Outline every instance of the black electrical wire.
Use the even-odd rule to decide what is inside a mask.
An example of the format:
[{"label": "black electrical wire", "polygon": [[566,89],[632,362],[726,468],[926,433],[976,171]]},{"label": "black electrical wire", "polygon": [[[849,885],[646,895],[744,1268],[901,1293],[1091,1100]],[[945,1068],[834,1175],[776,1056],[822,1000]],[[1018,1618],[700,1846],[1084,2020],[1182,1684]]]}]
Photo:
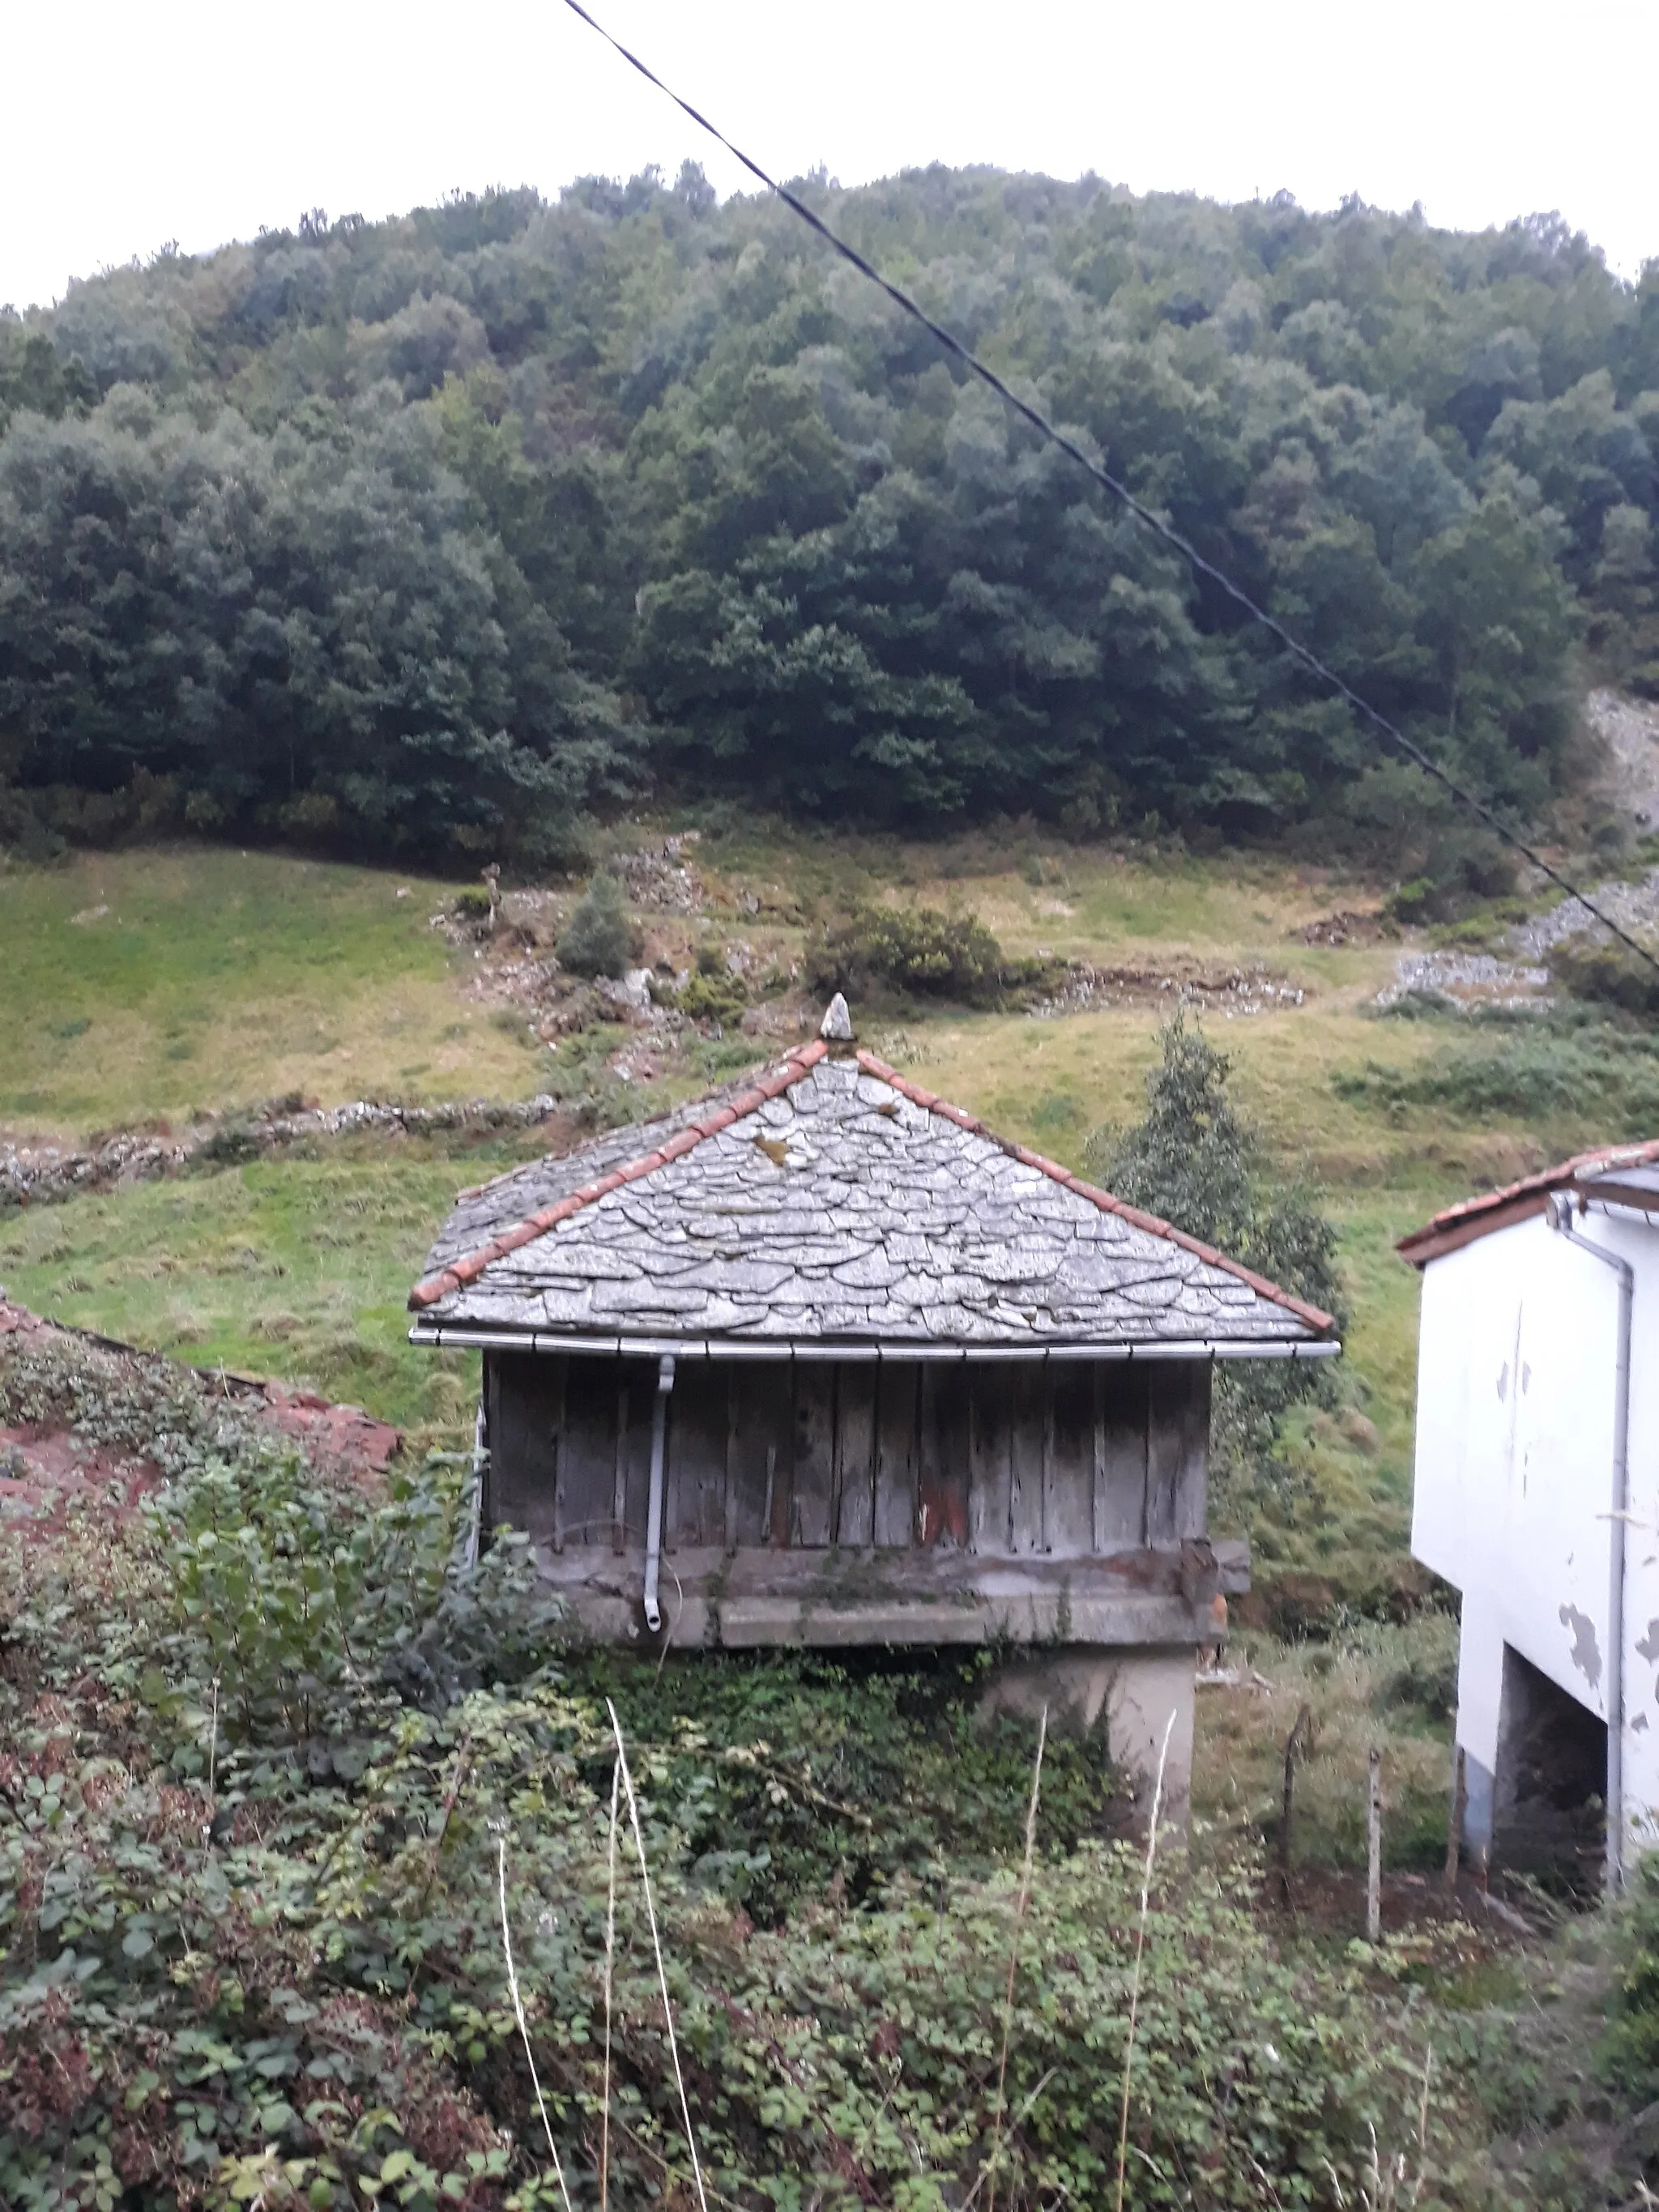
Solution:
[{"label": "black electrical wire", "polygon": [[1575,900],[1616,939],[1659,974],[1659,957],[1626,931],[1504,823],[1497,814],[1431,758],[1164,520],[1012,389],[950,331],[933,319],[912,297],[883,275],[864,255],[835,233],[809,205],[776,180],[599,23],[578,0],[565,0],[565,4],[631,66],[719,143],[838,254],[875,285],[1044,438],[1072,459],[1149,529],[1182,556],[1194,573],[1207,578],[1413,763],[1436,781],[1533,866]]}]

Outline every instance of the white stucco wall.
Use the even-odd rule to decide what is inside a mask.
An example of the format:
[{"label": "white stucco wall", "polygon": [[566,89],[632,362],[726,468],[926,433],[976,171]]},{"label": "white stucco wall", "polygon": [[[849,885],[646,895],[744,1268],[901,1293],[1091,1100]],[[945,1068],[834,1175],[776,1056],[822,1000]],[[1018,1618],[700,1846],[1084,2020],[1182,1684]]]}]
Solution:
[{"label": "white stucco wall", "polygon": [[[1503,1645],[1507,1644],[1602,1719],[1607,1718],[1612,1479],[1618,1283],[1613,1272],[1533,1216],[1430,1262],[1423,1275],[1412,1551],[1463,1593],[1457,1740],[1489,1774],[1496,1762]],[[1634,1267],[1625,1613],[1624,1770],[1626,1827],[1632,1844],[1659,1842],[1659,1227],[1591,1211],[1575,1225]]]}]

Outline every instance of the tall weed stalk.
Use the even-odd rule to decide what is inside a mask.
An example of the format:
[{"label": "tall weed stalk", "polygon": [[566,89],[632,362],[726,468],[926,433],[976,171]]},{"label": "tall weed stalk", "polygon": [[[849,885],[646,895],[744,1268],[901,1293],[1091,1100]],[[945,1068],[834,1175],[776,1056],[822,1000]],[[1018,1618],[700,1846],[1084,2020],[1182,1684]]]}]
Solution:
[{"label": "tall weed stalk", "polygon": [[1046,1704],[1042,1711],[1025,1827],[1023,1863],[1011,1942],[1003,2013],[1001,2040],[992,2143],[985,2170],[988,2179],[986,2212],[994,2212],[996,2166],[1000,2153],[1008,2058],[1019,1943],[1030,1894],[1043,1754],[1046,1743],[1048,1710]]},{"label": "tall weed stalk", "polygon": [[684,2082],[639,1810],[627,1759],[624,1740],[613,1700],[605,1700],[617,1750],[617,1767],[627,1799],[641,1872],[644,1898],[660,1989],[671,2055],[701,2212],[708,2212],[708,2201]]},{"label": "tall weed stalk", "polygon": [[1115,2212],[1123,2212],[1132,2071],[1137,2028],[1151,1885],[1156,1861],[1158,1826],[1168,1749],[1176,1715],[1172,1711],[1166,1723],[1160,1750],[1149,1820],[1146,1854],[1139,1896],[1139,1905],[1122,2071],[1121,2098],[1115,2181]]}]

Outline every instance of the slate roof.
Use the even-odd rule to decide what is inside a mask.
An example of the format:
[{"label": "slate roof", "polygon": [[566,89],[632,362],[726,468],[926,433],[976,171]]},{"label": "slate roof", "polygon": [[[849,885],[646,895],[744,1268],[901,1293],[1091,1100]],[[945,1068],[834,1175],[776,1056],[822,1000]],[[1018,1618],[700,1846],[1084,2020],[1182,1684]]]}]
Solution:
[{"label": "slate roof", "polygon": [[522,1166],[460,1197],[409,1301],[426,1327],[545,1332],[576,1339],[770,1341],[1036,1348],[1071,1343],[1158,1346],[1219,1342],[1269,1351],[1330,1336],[1332,1319],[1225,1257],[1011,1142],[862,1051],[835,1051],[819,1039],[766,1072],[649,1124],[606,1134],[569,1154]]},{"label": "slate roof", "polygon": [[1481,1237],[1545,1210],[1549,1194],[1608,1170],[1640,1168],[1659,1162],[1659,1139],[1596,1147],[1504,1187],[1462,1200],[1445,1209],[1399,1242],[1395,1249],[1414,1266],[1420,1267]]}]

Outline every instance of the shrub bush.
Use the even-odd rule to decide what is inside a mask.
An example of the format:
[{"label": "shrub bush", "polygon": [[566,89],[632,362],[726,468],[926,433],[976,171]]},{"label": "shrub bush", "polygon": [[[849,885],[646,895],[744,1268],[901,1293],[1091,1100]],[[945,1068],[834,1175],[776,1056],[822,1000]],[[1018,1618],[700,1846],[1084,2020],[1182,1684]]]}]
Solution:
[{"label": "shrub bush", "polygon": [[[0,1418],[72,1423],[77,1439],[143,1452],[171,1478],[149,1515],[123,1512],[125,1477],[0,1550],[0,2203],[17,2210],[343,2212],[372,2201],[409,2212],[541,2212],[559,2203],[506,1978],[500,1918],[503,1897],[537,2067],[575,2204],[591,2206],[602,2112],[612,1698],[626,1724],[685,2076],[711,2201],[742,2207],[902,2205],[918,2212],[988,2199],[991,2160],[1005,2212],[1111,2203],[1140,1905],[1141,1855],[1102,1832],[1111,1810],[1099,1742],[1049,1742],[1028,1891],[1020,1875],[1031,1734],[973,1723],[976,1666],[842,1668],[800,1656],[651,1666],[619,1653],[548,1656],[528,1635],[532,1585],[522,1546],[499,1545],[471,1571],[459,1545],[465,1468],[434,1462],[380,1496],[317,1476],[183,1370],[11,1339],[0,1343]],[[1388,2151],[1416,2138],[1424,2029],[1412,1992],[1275,1940],[1252,1912],[1253,1863],[1224,1871],[1164,1859],[1152,1882],[1128,2112],[1127,2204],[1263,2209],[1364,2201],[1372,2127]],[[611,2019],[611,2203],[695,2202],[651,1936],[624,1824]],[[1425,2109],[1431,2154],[1460,2118],[1437,2076]]]},{"label": "shrub bush", "polygon": [[1629,1140],[1659,1130],[1659,1040],[1582,1012],[1577,1020],[1529,1014],[1511,1026],[1488,1016],[1468,1016],[1463,1042],[1407,1067],[1390,1067],[1373,1062],[1333,1075],[1333,1089],[1343,1099],[1375,1108],[1397,1121],[1419,1109],[1475,1124],[1513,1115],[1532,1128],[1552,1127],[1560,1143]]},{"label": "shrub bush", "polygon": [[840,989],[854,1001],[908,994],[954,1000],[973,1006],[994,1004],[1015,974],[1024,981],[1024,963],[1011,965],[994,934],[975,915],[946,915],[932,908],[863,907],[826,931],[809,950],[806,974],[814,990],[824,994]]},{"label": "shrub bush", "polygon": [[[1164,1027],[1161,1064],[1147,1081],[1147,1115],[1128,1133],[1097,1130],[1085,1146],[1085,1161],[1118,1195],[1212,1245],[1344,1322],[1334,1230],[1299,1188],[1280,1187],[1266,1174],[1254,1133],[1240,1121],[1226,1092],[1231,1063],[1179,1012]],[[1281,1416],[1300,1398],[1332,1393],[1322,1362],[1227,1363],[1218,1369],[1215,1388],[1218,1520],[1230,1526],[1245,1513],[1272,1471],[1260,1464],[1273,1453]]]},{"label": "shrub bush", "polygon": [[1569,939],[1554,946],[1548,959],[1553,981],[1578,1000],[1613,1006],[1649,1018],[1659,1013],[1659,971],[1642,962],[1622,946],[1600,945]]},{"label": "shrub bush", "polygon": [[640,939],[626,908],[621,885],[609,873],[597,873],[574,909],[556,947],[560,963],[573,974],[586,978],[621,977],[639,956]]},{"label": "shrub bush", "polygon": [[723,1028],[738,1022],[748,1001],[745,988],[741,978],[723,974],[712,976],[699,970],[691,975],[675,1000],[679,1009],[695,1020],[711,1022]]}]

